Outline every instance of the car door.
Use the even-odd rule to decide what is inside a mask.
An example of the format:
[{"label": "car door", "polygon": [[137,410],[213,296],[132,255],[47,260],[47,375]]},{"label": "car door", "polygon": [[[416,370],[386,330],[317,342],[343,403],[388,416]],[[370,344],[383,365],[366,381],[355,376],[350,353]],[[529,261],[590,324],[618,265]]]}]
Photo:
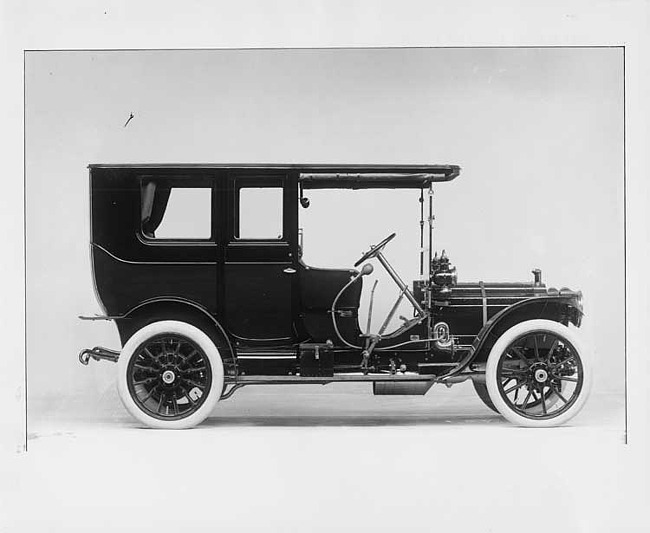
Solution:
[{"label": "car door", "polygon": [[261,175],[239,175],[228,176],[229,223],[224,266],[225,296],[225,317],[228,331],[244,344],[256,341],[273,341],[292,340],[294,336],[293,320],[297,265],[297,237],[291,215],[292,203],[288,176],[279,174]]}]

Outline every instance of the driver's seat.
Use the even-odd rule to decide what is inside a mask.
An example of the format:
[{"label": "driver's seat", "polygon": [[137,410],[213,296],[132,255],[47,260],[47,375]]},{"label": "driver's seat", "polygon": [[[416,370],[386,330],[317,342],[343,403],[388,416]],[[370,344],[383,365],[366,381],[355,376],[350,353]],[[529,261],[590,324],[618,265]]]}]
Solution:
[{"label": "driver's seat", "polygon": [[[333,302],[339,292],[359,272],[353,269],[327,269],[310,267],[299,260],[300,307],[304,326],[312,342],[324,342],[330,340],[336,345],[342,344],[334,329],[330,311]],[[336,319],[338,328],[343,338],[352,343],[356,343],[361,333],[358,322],[358,313],[363,282],[360,278],[342,294],[337,303],[337,314]]]}]

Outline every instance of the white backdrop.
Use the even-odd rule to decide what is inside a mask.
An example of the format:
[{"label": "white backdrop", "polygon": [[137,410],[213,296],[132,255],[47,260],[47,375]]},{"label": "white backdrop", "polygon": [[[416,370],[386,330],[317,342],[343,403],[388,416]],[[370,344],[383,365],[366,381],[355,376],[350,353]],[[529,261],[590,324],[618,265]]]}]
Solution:
[{"label": "white backdrop", "polygon": [[[579,288],[586,294],[583,337],[596,356],[594,393],[623,391],[623,91],[622,49],[476,49],[301,50],[105,52],[27,52],[26,59],[27,332],[29,393],[33,409],[56,408],[68,395],[93,403],[112,386],[114,371],[110,364],[78,365],[78,349],[99,344],[119,348],[113,324],[80,322],[76,315],[100,311],[93,294],[89,262],[87,164],[92,163],[236,162],[385,163],[454,163],[463,167],[458,180],[436,186],[436,249],[446,249],[464,281],[518,281],[531,279],[530,269],[540,267],[549,286]],[[369,246],[395,230],[398,235],[385,252],[405,280],[418,278],[419,208],[417,191],[309,191],[311,208],[299,211],[305,232],[305,261],[315,266],[349,267]],[[375,328],[388,310],[397,291],[385,275],[377,289]],[[367,307],[367,289],[362,302],[362,325]],[[135,117],[124,127],[130,112]]]}]

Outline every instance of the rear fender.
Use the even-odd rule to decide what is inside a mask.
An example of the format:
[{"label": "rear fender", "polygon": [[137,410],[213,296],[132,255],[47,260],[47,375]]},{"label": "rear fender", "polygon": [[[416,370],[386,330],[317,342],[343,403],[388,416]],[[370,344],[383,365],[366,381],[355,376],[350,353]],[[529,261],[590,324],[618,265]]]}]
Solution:
[{"label": "rear fender", "polygon": [[178,320],[190,323],[205,332],[219,348],[227,375],[237,375],[237,363],[235,351],[226,332],[219,322],[202,306],[192,301],[175,297],[161,297],[142,302],[131,309],[123,315],[115,318],[122,345],[138,330],[150,323],[162,320]]}]

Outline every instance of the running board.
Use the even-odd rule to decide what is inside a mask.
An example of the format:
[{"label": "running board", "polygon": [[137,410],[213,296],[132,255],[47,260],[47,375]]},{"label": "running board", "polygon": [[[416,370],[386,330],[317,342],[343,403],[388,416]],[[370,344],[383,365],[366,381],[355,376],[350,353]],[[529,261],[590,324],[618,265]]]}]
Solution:
[{"label": "running board", "polygon": [[406,374],[350,374],[335,374],[334,376],[324,377],[282,376],[248,375],[232,377],[226,375],[226,383],[247,385],[252,384],[325,384],[337,382],[416,382],[432,383],[463,381],[474,375],[474,373],[465,372],[447,379],[439,379],[431,375],[424,375],[412,373]]}]

